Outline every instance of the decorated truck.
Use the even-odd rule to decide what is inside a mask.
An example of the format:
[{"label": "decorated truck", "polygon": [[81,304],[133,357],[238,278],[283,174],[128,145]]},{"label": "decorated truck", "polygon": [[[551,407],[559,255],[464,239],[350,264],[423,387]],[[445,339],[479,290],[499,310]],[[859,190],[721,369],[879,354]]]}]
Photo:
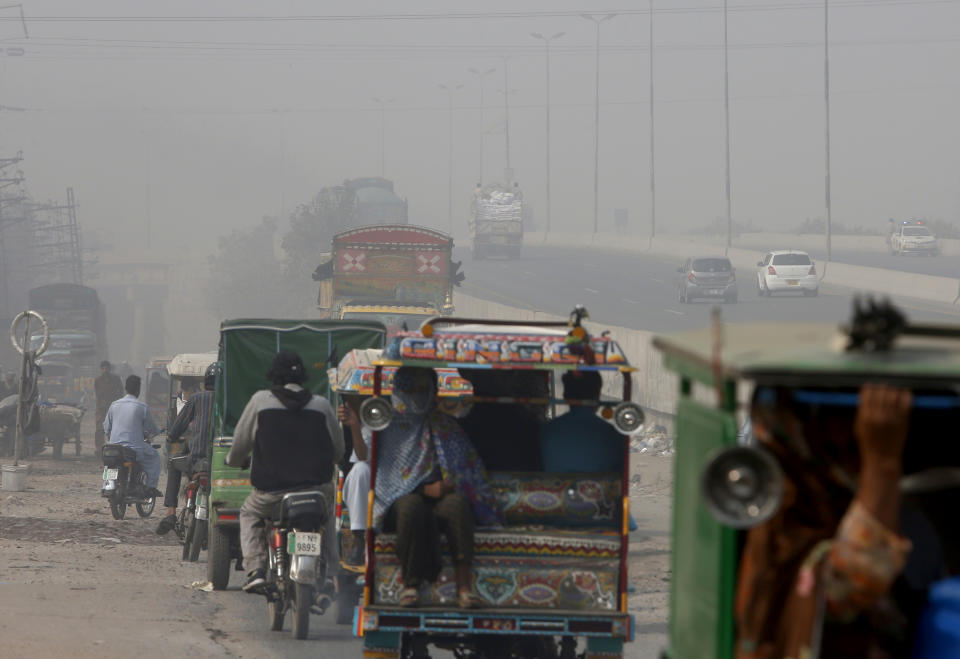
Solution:
[{"label": "decorated truck", "polygon": [[367,319],[382,322],[391,334],[405,326],[412,329],[429,317],[453,313],[452,290],[464,277],[459,271],[460,264],[451,260],[453,241],[447,234],[427,228],[408,225],[376,225],[347,230],[334,236],[331,250],[314,273],[313,278],[320,283],[318,305],[325,317],[335,319]]},{"label": "decorated truck", "polygon": [[512,187],[499,183],[491,183],[484,186],[476,188],[472,202],[469,224],[473,258],[480,259],[490,255],[502,255],[511,258],[516,258],[520,256],[523,240],[523,194],[516,182]]}]

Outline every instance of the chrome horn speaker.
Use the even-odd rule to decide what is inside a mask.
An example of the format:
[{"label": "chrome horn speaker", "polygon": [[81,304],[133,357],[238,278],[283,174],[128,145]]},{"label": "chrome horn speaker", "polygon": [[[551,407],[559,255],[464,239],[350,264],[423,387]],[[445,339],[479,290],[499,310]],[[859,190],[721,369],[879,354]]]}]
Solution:
[{"label": "chrome horn speaker", "polygon": [[363,425],[375,431],[384,430],[390,423],[394,413],[393,407],[387,399],[380,397],[373,397],[364,400],[360,407],[360,420]]},{"label": "chrome horn speaker", "polygon": [[637,403],[629,401],[625,401],[616,405],[613,410],[613,425],[622,433],[628,435],[634,434],[642,430],[645,420],[645,416],[643,410]]},{"label": "chrome horn speaker", "polygon": [[782,503],[784,478],[778,462],[768,451],[760,447],[730,446],[719,450],[712,455],[704,468],[701,479],[701,490],[708,510],[718,522],[736,529],[747,529],[765,522],[776,513]]}]

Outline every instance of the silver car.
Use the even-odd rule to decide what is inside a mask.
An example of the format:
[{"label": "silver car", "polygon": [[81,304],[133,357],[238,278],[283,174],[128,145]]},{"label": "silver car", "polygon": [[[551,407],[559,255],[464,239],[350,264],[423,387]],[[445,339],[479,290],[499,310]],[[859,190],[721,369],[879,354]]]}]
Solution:
[{"label": "silver car", "polygon": [[736,303],[738,296],[738,292],[734,268],[728,257],[723,256],[704,256],[687,259],[676,271],[681,274],[677,287],[677,298],[682,303],[687,303],[696,298],[720,299],[728,303]]}]

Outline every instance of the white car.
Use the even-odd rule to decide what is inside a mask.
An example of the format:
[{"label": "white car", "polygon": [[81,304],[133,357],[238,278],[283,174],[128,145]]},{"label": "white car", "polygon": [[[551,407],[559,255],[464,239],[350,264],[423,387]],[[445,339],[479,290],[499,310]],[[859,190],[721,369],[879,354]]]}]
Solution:
[{"label": "white car", "polygon": [[763,296],[768,296],[775,292],[786,291],[802,291],[803,295],[810,296],[817,296],[819,283],[814,263],[809,254],[800,251],[783,250],[768,252],[762,260],[757,263],[757,277],[758,295]]},{"label": "white car", "polygon": [[913,222],[905,221],[895,227],[890,239],[890,249],[892,254],[903,255],[908,253],[925,254],[936,256],[938,252],[938,246],[936,238],[929,229],[920,222]]}]

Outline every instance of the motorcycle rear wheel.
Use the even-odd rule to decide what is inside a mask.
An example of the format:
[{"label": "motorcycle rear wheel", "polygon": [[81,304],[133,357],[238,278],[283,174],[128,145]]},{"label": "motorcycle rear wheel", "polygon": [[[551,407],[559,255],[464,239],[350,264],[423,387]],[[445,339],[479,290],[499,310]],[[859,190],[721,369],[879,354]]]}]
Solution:
[{"label": "motorcycle rear wheel", "polygon": [[283,627],[285,612],[282,599],[278,597],[275,599],[268,599],[267,607],[268,621],[271,631],[281,631]]},{"label": "motorcycle rear wheel", "polygon": [[127,504],[123,501],[119,501],[115,498],[110,500],[111,513],[114,519],[118,520],[122,520],[125,516]]},{"label": "motorcycle rear wheel", "polygon": [[[145,518],[151,516],[154,509],[156,501],[155,497],[151,497],[145,500],[147,503],[136,503],[135,505],[138,513],[141,518]],[[142,489],[146,490],[146,479],[147,481],[146,473],[141,471],[139,475],[139,484]]]},{"label": "motorcycle rear wheel", "polygon": [[192,525],[193,529],[189,536],[190,540],[189,544],[190,550],[188,560],[191,562],[197,562],[201,551],[206,541],[208,520],[202,520],[194,518]]},{"label": "motorcycle rear wheel", "polygon": [[181,559],[185,561],[188,560],[191,552],[192,539],[195,531],[196,524],[196,520],[192,510],[187,509],[184,519],[184,526],[185,530],[182,551],[182,555]]},{"label": "motorcycle rear wheel", "polygon": [[310,611],[314,598],[314,589],[310,584],[294,583],[293,601],[291,606],[292,624],[292,633],[295,639],[301,640],[307,637],[309,630]]}]

